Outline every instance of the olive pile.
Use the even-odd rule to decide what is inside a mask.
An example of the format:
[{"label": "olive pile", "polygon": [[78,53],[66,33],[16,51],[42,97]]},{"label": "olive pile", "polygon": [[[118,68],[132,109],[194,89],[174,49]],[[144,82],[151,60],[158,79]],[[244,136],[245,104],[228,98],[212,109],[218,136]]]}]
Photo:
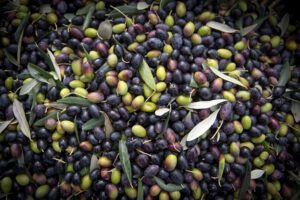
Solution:
[{"label": "olive pile", "polygon": [[[19,199],[159,199],[292,199],[299,199],[300,113],[300,47],[300,30],[292,16],[285,14],[284,6],[278,1],[200,1],[194,0],[180,1],[148,0],[144,2],[109,0],[105,1],[65,0],[20,0],[20,4],[3,7],[0,36],[0,198]],[[204,109],[193,109],[191,105],[205,101]],[[203,121],[210,125],[207,131],[199,127]],[[186,136],[193,131],[198,136],[190,140]],[[220,99],[219,105],[208,106]]]}]

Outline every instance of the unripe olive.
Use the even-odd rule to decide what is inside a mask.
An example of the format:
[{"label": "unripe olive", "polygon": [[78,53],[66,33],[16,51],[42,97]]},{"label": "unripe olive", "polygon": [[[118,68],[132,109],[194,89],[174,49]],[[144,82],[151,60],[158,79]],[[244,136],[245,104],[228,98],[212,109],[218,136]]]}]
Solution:
[{"label": "unripe olive", "polygon": [[286,124],[280,124],[280,128],[278,132],[279,136],[281,136],[282,137],[287,135],[289,128]]},{"label": "unripe olive", "polygon": [[250,92],[248,91],[239,91],[236,93],[236,97],[240,100],[242,101],[246,101],[250,100]]},{"label": "unripe olive", "polygon": [[163,92],[166,88],[167,86],[165,82],[158,82],[156,85],[156,92]]},{"label": "unripe olive", "polygon": [[121,172],[116,168],[115,167],[112,171],[111,178],[111,183],[113,183],[115,185],[119,184],[121,180]]},{"label": "unripe olive", "polygon": [[217,52],[220,57],[226,59],[228,59],[232,57],[232,52],[230,50],[224,49],[218,49]]},{"label": "unripe olive", "polygon": [[273,36],[271,39],[272,48],[277,48],[280,44],[281,40],[280,36]]},{"label": "unripe olive", "polygon": [[71,64],[71,67],[74,74],[78,76],[82,75],[82,67],[81,69],[82,61],[79,59],[75,60],[73,60]]},{"label": "unripe olive", "polygon": [[99,165],[102,167],[110,167],[112,165],[112,161],[107,157],[105,156],[101,156],[98,160]]},{"label": "unripe olive", "polygon": [[75,125],[74,122],[67,120],[63,120],[65,121],[61,121],[60,123],[64,131],[66,131],[68,133],[74,133],[75,129]]},{"label": "unripe olive", "polygon": [[6,88],[10,91],[11,90],[12,90],[14,79],[13,81],[13,77],[8,77],[5,79],[5,83],[4,83]]},{"label": "unripe olive", "polygon": [[85,28],[84,35],[90,38],[94,38],[97,37],[97,30],[93,28],[87,28],[86,30]]},{"label": "unripe olive", "polygon": [[96,5],[96,7],[95,5],[96,10],[101,10],[105,9],[105,2],[103,1],[99,1]]},{"label": "unripe olive", "polygon": [[244,117],[243,115],[241,122],[243,126],[243,128],[247,130],[251,128],[252,124],[252,121],[250,116],[246,115]]},{"label": "unripe olive", "polygon": [[1,188],[1,191],[6,194],[10,192],[12,188],[12,181],[10,177],[5,177],[1,179],[1,186],[0,184]]},{"label": "unripe olive", "polygon": [[168,193],[164,191],[160,191],[162,192],[159,194],[159,200],[169,200],[170,199]]},{"label": "unripe olive", "polygon": [[132,127],[132,132],[135,136],[140,137],[142,138],[147,136],[147,134],[146,129],[142,126],[137,124]]},{"label": "unripe olive", "polygon": [[33,140],[31,140],[30,143],[30,147],[33,152],[37,154],[41,153],[41,152],[37,145],[37,142]]},{"label": "unripe olive", "polygon": [[159,92],[157,92],[151,96],[151,103],[152,101],[155,105],[157,103],[161,95],[161,93]]},{"label": "unripe olive", "polygon": [[295,40],[288,40],[285,45],[286,48],[290,51],[295,51],[297,48],[297,44]]},{"label": "unripe olive", "polygon": [[99,103],[103,101],[104,99],[104,95],[100,92],[90,92],[87,96],[87,98],[90,102],[95,103]]},{"label": "unripe olive", "polygon": [[145,100],[144,97],[145,96],[140,95],[138,96],[136,96],[132,101],[131,105],[134,109],[138,109],[143,105]]},{"label": "unripe olive", "polygon": [[193,192],[193,195],[194,199],[200,199],[201,195],[202,195],[202,191],[200,187],[196,188]]},{"label": "unripe olive", "polygon": [[52,145],[53,150],[59,153],[63,150],[61,148],[58,141],[54,141],[53,140]]},{"label": "unripe olive", "polygon": [[106,187],[106,191],[109,199],[117,199],[118,195],[118,190],[116,186],[112,184],[107,184]]},{"label": "unripe olive", "polygon": [[58,19],[56,14],[54,13],[48,13],[46,17],[46,19],[50,25],[51,23],[52,25],[57,23]]},{"label": "unripe olive", "polygon": [[112,27],[112,29],[113,33],[114,33],[118,34],[123,32],[125,30],[126,26],[126,24],[122,23],[118,24],[117,24]]},{"label": "unripe olive", "polygon": [[223,91],[222,94],[224,98],[231,102],[234,102],[236,100],[234,95],[229,91]]},{"label": "unripe olive", "polygon": [[158,185],[154,184],[156,185],[152,185],[149,190],[149,194],[153,197],[158,196],[161,191],[161,189]]},{"label": "unripe olive", "polygon": [[85,86],[85,85],[82,81],[78,80],[74,80],[69,83],[70,87],[74,89],[77,88],[84,88]]},{"label": "unripe olive", "polygon": [[165,44],[163,48],[163,52],[170,54],[173,52],[173,47],[169,44]]},{"label": "unripe olive", "polygon": [[159,57],[161,55],[161,51],[157,50],[150,50],[146,55],[147,58],[152,58]]},{"label": "unripe olive", "polygon": [[132,101],[132,97],[133,98],[131,94],[129,92],[127,93],[123,96],[122,97],[122,102],[125,103],[123,104],[127,106],[131,105]]},{"label": "unripe olive", "polygon": [[78,96],[86,98],[88,94],[88,91],[84,88],[75,88],[74,93],[75,94]]},{"label": "unripe olive", "polygon": [[151,96],[153,92],[153,91],[147,84],[143,84],[143,92],[145,97],[147,98]]},{"label": "unripe olive", "polygon": [[175,192],[171,192],[169,193],[172,200],[179,200],[181,197],[181,193],[178,191],[173,191]]},{"label": "unripe olive", "polygon": [[110,54],[107,59],[107,62],[110,67],[113,68],[115,67],[118,61],[118,59],[116,55],[114,54]]},{"label": "unripe olive", "polygon": [[41,199],[45,197],[48,193],[50,189],[49,185],[48,185],[44,184],[46,185],[42,185],[37,188],[35,193],[35,197],[38,199]]},{"label": "unripe olive", "polygon": [[265,134],[262,134],[258,137],[252,137],[251,140],[254,144],[259,144],[265,141],[265,137],[266,138]]},{"label": "unripe olive", "polygon": [[175,23],[174,19],[172,15],[168,15],[165,20],[165,24],[169,26],[171,28],[174,24]]},{"label": "unripe olive", "polygon": [[170,154],[165,158],[164,163],[164,168],[168,171],[172,171],[176,168],[177,162],[177,156],[173,154]]},{"label": "unripe olive", "polygon": [[28,185],[30,181],[30,180],[27,174],[18,174],[16,177],[16,181],[19,185],[24,186]]},{"label": "unripe olive", "polygon": [[146,102],[141,106],[140,110],[141,108],[141,111],[148,112],[154,112],[157,108],[156,104],[152,102]]},{"label": "unripe olive", "polygon": [[146,39],[146,35],[144,34],[140,34],[135,37],[137,38],[135,38],[138,43],[141,43],[145,41]]},{"label": "unripe olive", "polygon": [[244,12],[248,11],[247,10],[247,2],[243,0],[242,0],[238,2],[238,5],[240,9]]},{"label": "unripe olive", "polygon": [[241,133],[243,132],[243,126],[239,121],[235,120],[233,123],[235,132],[240,134]]},{"label": "unripe olive", "polygon": [[270,103],[265,103],[265,104],[261,106],[261,112],[264,113],[265,113],[271,110],[272,108],[272,104]]},{"label": "unripe olive", "polygon": [[186,23],[186,25],[184,27],[183,32],[185,37],[189,37],[193,34],[195,30],[195,26],[193,22],[189,21],[191,22]]},{"label": "unripe olive", "polygon": [[181,95],[177,97],[176,100],[176,101],[179,105],[184,106],[189,104],[193,101],[192,100],[190,96],[187,96]]},{"label": "unripe olive", "polygon": [[239,155],[240,150],[239,146],[236,142],[232,142],[229,147],[230,153],[236,157]]},{"label": "unripe olive", "polygon": [[125,194],[131,199],[136,199],[137,195],[137,190],[135,188],[128,186],[124,188]]},{"label": "unripe olive", "polygon": [[232,155],[228,153],[224,155],[225,161],[227,163],[234,163],[235,159],[233,156],[234,155]]},{"label": "unripe olive", "polygon": [[198,30],[198,34],[201,36],[206,36],[211,34],[211,28],[205,25],[203,26],[201,26]]},{"label": "unripe olive", "polygon": [[121,81],[121,79],[118,83],[117,88],[117,93],[121,95],[125,95],[128,91],[128,87],[125,81]]},{"label": "unripe olive", "polygon": [[92,181],[89,175],[84,175],[86,176],[83,176],[81,181],[80,188],[83,190],[87,190],[91,187],[92,183]]},{"label": "unripe olive", "polygon": [[163,81],[166,77],[166,70],[164,66],[160,65],[159,65],[156,70],[156,76],[159,81]]},{"label": "unripe olive", "polygon": [[264,165],[264,161],[258,157],[257,157],[255,158],[254,158],[253,162],[254,166],[258,167],[262,167]]},{"label": "unripe olive", "polygon": [[246,46],[244,42],[245,41],[238,41],[234,46],[235,50],[239,51],[243,50]]},{"label": "unripe olive", "polygon": [[215,14],[210,11],[203,11],[205,12],[201,12],[201,14],[197,16],[197,19],[203,22],[205,22],[213,20],[215,18]]},{"label": "unripe olive", "polygon": [[195,180],[200,181],[203,179],[203,174],[199,169],[195,168],[192,169],[192,174]]},{"label": "unripe olive", "polygon": [[178,1],[176,7],[176,13],[178,17],[184,17],[186,14],[186,7],[185,3]]},{"label": "unripe olive", "polygon": [[70,94],[70,90],[67,88],[63,88],[62,90],[61,88],[60,95],[62,98],[68,96]]},{"label": "unripe olive", "polygon": [[266,160],[269,156],[269,153],[267,151],[263,151],[259,156],[262,160]]},{"label": "unripe olive", "polygon": [[252,151],[253,151],[254,147],[254,144],[250,142],[244,142],[240,144],[240,148],[245,147],[246,147]]},{"label": "unripe olive", "polygon": [[270,194],[276,196],[274,195],[278,195],[278,193],[276,187],[274,186],[275,185],[270,182],[267,182],[266,185],[267,192],[270,193]]}]

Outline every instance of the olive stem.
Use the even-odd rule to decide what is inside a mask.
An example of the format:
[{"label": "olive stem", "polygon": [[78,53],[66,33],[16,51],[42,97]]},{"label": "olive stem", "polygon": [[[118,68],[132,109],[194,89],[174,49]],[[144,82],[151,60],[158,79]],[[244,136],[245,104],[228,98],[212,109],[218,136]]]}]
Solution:
[{"label": "olive stem", "polygon": [[223,124],[224,120],[222,120],[219,126],[216,131],[211,138],[211,140],[214,139],[219,132]]},{"label": "olive stem", "polygon": [[142,154],[146,155],[150,157],[152,157],[152,155],[142,151],[139,149],[135,149]]}]

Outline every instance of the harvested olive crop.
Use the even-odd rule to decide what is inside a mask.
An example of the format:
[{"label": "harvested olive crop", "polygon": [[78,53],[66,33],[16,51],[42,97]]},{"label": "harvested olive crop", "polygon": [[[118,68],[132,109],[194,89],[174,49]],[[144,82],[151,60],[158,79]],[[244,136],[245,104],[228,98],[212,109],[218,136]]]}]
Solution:
[{"label": "harvested olive crop", "polygon": [[289,5],[284,0],[141,0],[137,1],[105,0],[1,0],[0,6],[0,199],[79,199],[200,200],[300,199],[300,19]]}]

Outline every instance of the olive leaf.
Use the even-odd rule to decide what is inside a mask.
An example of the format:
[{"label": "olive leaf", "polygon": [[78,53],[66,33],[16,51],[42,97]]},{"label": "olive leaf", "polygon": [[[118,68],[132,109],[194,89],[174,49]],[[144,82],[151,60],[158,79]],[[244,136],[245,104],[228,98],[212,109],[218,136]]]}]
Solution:
[{"label": "olive leaf", "polygon": [[19,39],[22,33],[28,22],[30,15],[31,17],[30,13],[26,13],[28,14],[23,18],[18,27],[15,33],[14,32],[14,37],[15,41],[19,41]]},{"label": "olive leaf", "polygon": [[58,111],[53,111],[51,112],[46,116],[38,120],[34,123],[34,126],[44,126],[45,123],[47,119],[52,118],[56,118],[57,116],[60,112]]},{"label": "olive leaf", "polygon": [[83,15],[87,14],[91,5],[92,4],[88,2],[85,6],[77,10],[76,15]]},{"label": "olive leaf", "polygon": [[30,127],[33,123],[36,117],[36,112],[35,114],[34,109],[36,105],[36,95],[38,92],[41,85],[40,83],[39,85],[38,85],[32,89],[32,90],[29,95],[29,98],[33,99],[32,100],[31,108],[30,110],[29,123]]},{"label": "olive leaf", "polygon": [[31,79],[30,81],[22,86],[20,90],[19,95],[23,95],[27,94],[35,87],[40,84],[39,82],[34,79]]},{"label": "olive leaf", "polygon": [[89,62],[92,62],[92,58],[91,57],[82,43],[81,44],[82,48],[84,52],[85,56]]},{"label": "olive leaf", "polygon": [[131,166],[130,159],[128,151],[126,144],[126,141],[122,140],[120,140],[119,143],[119,152],[120,160],[122,164],[123,169],[131,186],[132,186],[132,171]]},{"label": "olive leaf", "polygon": [[156,89],[155,86],[156,88],[155,80],[152,74],[151,70],[149,66],[145,60],[144,59],[139,67],[139,71],[140,75],[143,80],[151,89],[156,90]]},{"label": "olive leaf", "polygon": [[245,172],[245,174],[243,180],[239,193],[238,198],[238,200],[243,200],[248,189],[250,184],[251,172],[251,165],[248,160],[246,163]]},{"label": "olive leaf", "polygon": [[55,57],[52,52],[48,49],[47,50],[48,56],[49,56],[52,63],[52,65],[56,73],[58,80],[61,81],[61,76],[60,69],[56,61]]},{"label": "olive leaf", "polygon": [[223,79],[224,80],[231,82],[237,85],[241,86],[245,88],[247,88],[247,86],[246,86],[238,80],[229,76],[224,74],[217,69],[213,67],[210,67],[211,71],[217,76]]},{"label": "olive leaf", "polygon": [[255,24],[250,25],[246,27],[243,27],[241,31],[241,35],[244,36],[251,32],[255,30],[257,26],[256,22]]},{"label": "olive leaf", "polygon": [[8,60],[8,61],[14,65],[19,67],[19,63],[18,62],[13,55],[11,55],[5,48],[3,51],[5,56]]},{"label": "olive leaf", "polygon": [[91,173],[94,169],[95,169],[99,168],[98,159],[98,158],[94,153],[91,158],[90,164],[90,168],[89,169]]},{"label": "olive leaf", "polygon": [[101,22],[98,28],[98,34],[101,38],[105,40],[109,40],[111,38],[112,34],[112,25],[110,21],[108,20],[104,20],[106,21]]},{"label": "olive leaf", "polygon": [[123,6],[113,7],[112,6],[113,10],[108,14],[106,14],[110,17],[113,18],[124,17],[122,16],[126,17],[130,17],[136,15],[141,14],[145,11],[143,10],[139,10],[138,11],[137,6],[129,5],[121,5]]},{"label": "olive leaf", "polygon": [[75,15],[72,13],[65,13],[64,16],[70,23],[72,20],[76,15]]},{"label": "olive leaf", "polygon": [[27,68],[32,78],[33,78],[41,82],[45,82],[44,83],[50,84],[50,80],[53,79],[53,76],[49,73],[43,69],[36,65],[31,63],[29,63]]},{"label": "olive leaf", "polygon": [[183,150],[187,150],[188,148],[186,143],[187,139],[187,136],[189,135],[185,135],[181,140],[180,143],[183,149]]},{"label": "olive leaf", "polygon": [[199,88],[199,86],[195,80],[193,75],[192,75],[190,83],[190,86],[194,88]]},{"label": "olive leaf", "polygon": [[80,97],[67,97],[57,100],[57,103],[60,103],[70,105],[74,105],[87,107],[91,105],[91,104],[87,99]]},{"label": "olive leaf", "polygon": [[238,32],[238,30],[231,27],[225,24],[218,22],[214,21],[210,21],[206,23],[206,26],[210,27],[210,28],[218,30],[222,32],[229,33],[233,33]]},{"label": "olive leaf", "polygon": [[12,119],[5,121],[0,122],[0,134],[3,132],[14,119],[12,117]]},{"label": "olive leaf", "polygon": [[221,178],[222,178],[225,167],[225,158],[223,154],[221,154],[219,159],[218,174],[218,183],[221,188]]},{"label": "olive leaf", "polygon": [[28,122],[26,118],[26,117],[22,103],[16,99],[14,99],[13,104],[13,111],[14,115],[18,122],[20,127],[21,132],[27,137],[31,140],[31,134]]},{"label": "olive leaf", "polygon": [[142,180],[140,179],[138,179],[138,189],[137,200],[144,200],[144,194]]},{"label": "olive leaf", "polygon": [[18,165],[21,166],[25,166],[25,162],[23,149],[21,145],[21,154],[17,159]]},{"label": "olive leaf", "polygon": [[54,102],[50,102],[52,103],[48,103],[44,104],[48,107],[51,107],[59,110],[63,110],[67,108],[67,105],[65,104]]},{"label": "olive leaf", "polygon": [[142,10],[147,9],[150,5],[143,1],[141,1],[137,3],[137,10]]},{"label": "olive leaf", "polygon": [[162,9],[165,5],[171,1],[172,0],[160,0],[160,4],[158,5],[160,5],[160,9]]},{"label": "olive leaf", "polygon": [[22,44],[24,31],[23,29],[20,35],[20,39],[19,37],[18,42],[17,57],[17,61],[19,66],[20,66],[21,58],[21,54]]},{"label": "olive leaf", "polygon": [[103,124],[103,118],[101,117],[99,118],[95,118],[91,119],[83,124],[82,126],[82,130],[84,131],[88,131],[98,126],[102,126]]},{"label": "olive leaf", "polygon": [[297,184],[300,186],[300,177],[298,176],[293,172],[292,171],[288,171],[288,173],[289,173],[291,177],[296,183]]},{"label": "olive leaf", "polygon": [[291,104],[291,111],[293,115],[296,122],[298,123],[300,120],[300,104],[293,101]]},{"label": "olive leaf", "polygon": [[[75,116],[74,121],[74,130],[76,138],[78,143],[80,143],[79,132],[77,122],[76,123],[77,116]],[[64,105],[66,104],[61,104]]]},{"label": "olive leaf", "polygon": [[184,187],[181,185],[170,184],[166,184],[163,180],[158,177],[155,176],[154,179],[156,182],[160,187],[162,189],[165,191],[169,192],[173,192],[182,190]]},{"label": "olive leaf", "polygon": [[170,109],[168,108],[159,108],[161,109],[157,109],[155,112],[155,115],[158,116],[162,116],[170,111]]},{"label": "olive leaf", "polygon": [[211,114],[210,115],[210,116],[203,120],[199,123],[189,132],[187,137],[187,141],[191,141],[201,136],[206,133],[209,129],[214,123],[217,117],[218,113],[220,110],[220,108],[219,108]]},{"label": "olive leaf", "polygon": [[286,13],[278,24],[279,29],[280,27],[281,32],[281,36],[283,36],[287,30],[287,29],[289,25],[290,18],[288,13]]},{"label": "olive leaf", "polygon": [[259,169],[255,169],[251,171],[250,176],[253,181],[253,179],[257,179],[261,177],[262,177],[265,172],[264,170]]},{"label": "olive leaf", "polygon": [[42,4],[44,5],[40,6],[39,13],[44,14],[50,13],[52,10],[51,5],[49,4]]},{"label": "olive leaf", "polygon": [[281,70],[279,80],[278,82],[278,86],[285,86],[290,78],[291,74],[290,65],[288,61],[287,61],[285,62],[284,62]]},{"label": "olive leaf", "polygon": [[228,101],[225,99],[218,99],[214,100],[208,101],[203,101],[193,102],[186,106],[184,107],[191,109],[206,109],[210,108],[219,104]]},{"label": "olive leaf", "polygon": [[91,21],[93,14],[95,10],[95,5],[94,3],[90,3],[90,5],[84,21],[82,28],[82,30],[85,30],[89,25]]},{"label": "olive leaf", "polygon": [[104,119],[104,126],[107,139],[108,137],[109,139],[110,135],[114,130],[111,122],[109,117],[106,113],[101,111],[102,115]]}]

